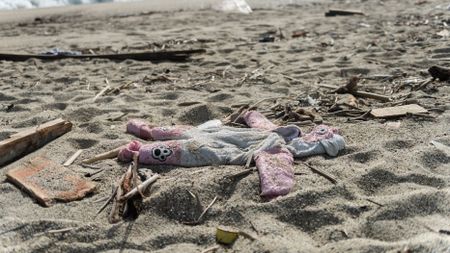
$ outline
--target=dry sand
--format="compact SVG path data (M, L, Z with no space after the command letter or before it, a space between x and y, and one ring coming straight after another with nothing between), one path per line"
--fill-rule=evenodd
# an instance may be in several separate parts
M64 60L52 62L33 60L18 62L0 61L0 140L18 131L58 117L64 117L74 123L74 130L35 152L2 168L0 172L0 252L198 252L215 245L215 228L219 225L235 226L259 237L255 242L241 237L231 248L220 248L219 252L450 252L450 237L438 230L450 230L450 156L429 144L432 139L449 145L450 115L448 111L450 87L444 83L436 83L424 90L411 93L420 105L432 110L433 121L413 116L399 119L400 128L390 128L381 120L348 122L346 117L325 117L328 123L340 128L348 146L338 157L311 157L307 161L337 178L339 183L333 184L301 165L296 165L296 185L291 194L266 203L259 196L259 179L256 173L230 183L222 177L242 171L240 166L213 166L197 168L149 168L162 175L144 201L137 219L113 225L108 224L106 212L94 217L102 203L93 202L109 195L113 184L127 166L114 160L101 161L98 165L106 170L96 177L98 188L97 193L80 201L56 204L48 208L42 207L26 194L5 180L5 172L39 154L44 154L61 164L79 148L86 149L81 158L114 148L133 139L124 129L127 118L140 117L156 124L189 123L196 124L212 118L222 118L235 109L231 106L274 96L304 96L318 92L318 83L341 85L352 75L394 75L391 79L364 80L363 85L380 93L410 78L427 78L426 68L434 64L450 67L450 50L447 39L436 34L444 29L443 22L449 23L450 12L445 10L446 2L429 0L417 6L414 1L381 1L358 1L293 5L271 10L259 9L250 15L228 14L211 11L162 12L152 13L143 8L106 15L96 15L79 11L48 15L39 11L11 12L21 19L3 18L0 27L0 52L35 53L54 47L76 50L103 52L157 50L164 44L169 49L205 48L208 52L187 63L114 62L107 60ZM217 195L218 200L205 217L205 222L197 226L182 225L182 221L191 221L201 213L187 190L196 192L205 206ZM116 95L103 96L93 103L93 98L104 86L105 77L114 86L135 81L137 85ZM329 7L362 9L368 16L323 17ZM269 43L257 43L259 33L281 28L287 39ZM307 37L291 39L290 34L295 30L308 31ZM93 171L74 164L70 168L81 175ZM241 82L245 75L251 76L258 68L264 75ZM190 106L180 106L180 102L200 102ZM383 107L379 102L366 100L375 107ZM156 80L163 73L172 79ZM65 232L48 232L65 228L74 228ZM116 121L108 120L123 114L127 115ZM395 95L410 92L408 86ZM8 104L15 104L11 111L7 111Z

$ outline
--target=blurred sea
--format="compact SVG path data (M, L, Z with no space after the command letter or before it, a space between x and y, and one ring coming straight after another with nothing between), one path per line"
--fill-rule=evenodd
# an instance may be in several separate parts
M151 5L156 7L161 6L161 10L167 10L167 6L178 7L182 9L201 9L210 6L226 3L225 6L231 2L237 3L237 5L247 2L251 7L268 8L284 5L295 4L299 4L308 2L329 1L334 1L332 0L0 0L0 10L28 9L37 8L41 8L85 4L102 3L123 2L135 2L144 1L151 2Z
M121 2L136 1L134 0L0 0L0 9L26 9L33 8L50 7L70 5L81 4L99 3L108 2Z

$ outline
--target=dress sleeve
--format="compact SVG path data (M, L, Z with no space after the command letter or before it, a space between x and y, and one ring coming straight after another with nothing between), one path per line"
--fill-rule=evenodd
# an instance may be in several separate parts
M279 196L288 194L292 188L294 184L293 157L291 153L285 148L277 146L263 151L257 152L254 156L260 179L261 195L266 198L271 199L275 198Z
M127 132L132 134L142 139L147 140L167 140L184 139L188 139L187 131L193 128L191 126L187 126L179 125L163 127L152 127L146 122L142 120L138 119L131 119L127 124Z

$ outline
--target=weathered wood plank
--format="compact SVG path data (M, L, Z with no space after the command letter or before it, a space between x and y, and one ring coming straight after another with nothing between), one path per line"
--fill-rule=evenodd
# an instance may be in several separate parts
M54 139L70 131L72 127L72 123L69 122L62 119L56 119L51 121L50 121L36 127L33 127L13 135L9 138L0 142L0 167L12 161L38 149Z
M403 116L407 114L414 114L427 113L428 111L424 108L416 104L410 104L408 105L398 106L382 108L374 109L370 112L374 117L381 118L385 118Z

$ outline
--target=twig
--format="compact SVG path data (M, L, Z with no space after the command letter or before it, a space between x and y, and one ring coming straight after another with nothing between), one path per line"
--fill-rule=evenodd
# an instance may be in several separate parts
M251 163L253 159L254 153L254 151L251 151L247 159L245 166L245 168L249 168Z
M420 90L427 86L429 84L433 82L434 80L434 78L431 78L427 79L412 89L414 90L416 90L414 91Z
M327 179L334 184L337 184L338 181L330 175L327 173L310 165L310 164L303 162L297 162L297 161L294 163L301 164L302 164L306 166L312 170L313 172L318 174L322 176Z
M118 191L118 188L121 186L116 186L114 189L112 194L111 195L98 211L97 210L96 216L100 214L107 206L115 197Z
M121 177L117 185L117 189L116 194L114 194L112 206L108 219L110 223L116 223L121 220L120 219L120 213L125 203L125 202L121 200L121 198L124 193L124 188L123 190L125 180L127 180L130 178L126 178L130 175L131 171L131 164L128 168L127 172L124 173Z
M76 229L76 227L69 227L67 228L58 229L54 230L49 230L45 232L48 233L53 234L56 233L62 233L70 231L74 229Z
M136 186L138 185L138 164L139 166L138 159L138 154L134 154L133 157L132 175L133 179L133 185ZM142 198L144 199L145 197L143 193L140 188L137 188L138 191Z
M123 117L127 115L129 113L121 113L120 115L113 118L107 118L108 121L115 121L119 120Z
M80 149L74 153L63 165L66 166L68 166L72 164L80 155L83 151L84 150Z
M220 246L217 245L206 249L202 251L201 252L201 253L205 253L214 252L218 250L219 248L220 250Z
M201 221L203 217L212 206L216 201L218 197L216 195L215 197L210 203L204 210L199 217L198 216L197 222L200 222Z
M366 198L367 201L372 203L381 207L385 206L384 205L370 199Z
M102 197L98 199L92 201L91 203L97 203L105 201L109 199L111 197L108 196L104 196L106 197Z
M252 240L252 241L257 239L257 238L248 233L243 231L239 231L239 235L241 235L248 239Z
M104 171L104 169L100 169L96 171L91 173L85 173L84 176L87 177L91 177Z
M87 168L99 170L102 168L95 166L86 164L82 163L79 165L85 168Z
M216 201L218 197L216 195L213 200L210 203L203 211L197 219L193 222L184 222L184 224L189 225L197 225L201 223L203 217L208 211Z
M233 179L238 177L245 176L255 171L255 169L254 168L251 168L244 170L235 174L225 176L225 178L229 179Z
M154 175L130 191L120 198L121 202L122 201L126 200L134 196L140 191L145 191L146 188L148 188L148 186L157 180L160 176L157 174Z
M105 152L97 155L91 158L83 160L82 163L85 164L89 164L93 163L97 161L114 158L118 155L122 147L120 147L109 151Z
M279 99L282 98L286 98L283 96L279 97L266 98L262 99L253 104L246 109L245 109L236 117L234 121L231 121L234 123L246 113L250 110L252 110L256 108L259 104L269 100Z
M383 95L375 93L362 91L352 90L347 90L347 92L355 96L365 98L370 98L379 100L384 102L388 102L392 99L388 96ZM320 84L319 87L320 87L337 90L341 88L343 88L337 86L324 84Z
M107 91L111 88L108 84L106 87L105 87L98 93L96 95L93 99L93 103L94 102Z
M358 91L354 91L350 93L352 94L352 95L365 98L370 98L379 100L384 102L388 102L391 101L391 98L388 96L383 95L375 93L370 92Z
M192 197L196 199L196 203L199 208L203 210L203 207L201 203L200 199L197 194L195 194L188 190L188 192Z

